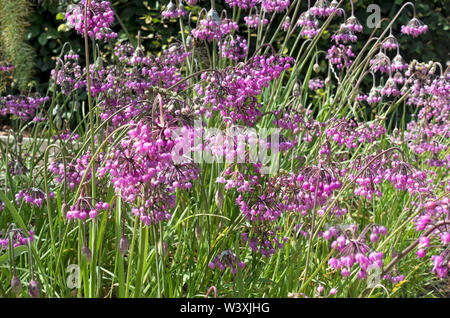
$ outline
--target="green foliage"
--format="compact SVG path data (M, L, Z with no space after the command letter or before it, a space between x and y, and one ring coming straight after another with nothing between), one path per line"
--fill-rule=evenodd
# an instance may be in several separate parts
M28 24L28 18L31 13L30 4L28 0L0 0L0 59L15 66L14 77L20 90L25 90L33 75L35 57L35 53L32 47L28 44L24 42Z

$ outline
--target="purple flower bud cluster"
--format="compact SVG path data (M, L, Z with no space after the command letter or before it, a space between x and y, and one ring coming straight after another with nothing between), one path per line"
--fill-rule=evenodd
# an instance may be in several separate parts
M354 33L346 24L342 24L338 31L330 37L334 40L336 44L339 44L340 42L344 44L350 42L355 42L357 41L357 37Z
M388 50L395 50L399 48L399 45L397 39L391 34L383 41L382 46L382 48Z
M66 215L67 220L73 220L77 219L82 220L86 220L87 218L94 219L97 217L98 213L102 210L106 211L110 209L110 204L100 201L96 202L95 206L92 206L92 199L90 198L81 196L69 209Z
M66 182L66 183L70 189L75 189L75 187L78 187L84 175L86 174L84 181L85 185L91 178L92 174L91 169L87 169L91 158L90 152L86 152L86 153L77 158L74 163L70 162L59 161L55 161L51 162L48 169L55 174L55 182L60 183ZM96 159L96 165L100 165L100 164L104 159L104 155L101 153L99 153Z
M87 9L87 33L89 37L99 40L103 40L106 41L117 38L118 34L109 29L114 22L114 12L112 11L110 2L108 1L90 0L91 7ZM70 7L69 8L65 15L68 24L76 30L80 34L84 36L85 32L85 22L86 0L81 0L78 5Z
M386 82L383 88L382 87L381 94L384 96L396 96L400 95L400 91L398 90L397 85L393 78L391 76Z
M391 68L391 62L388 56L382 52L380 51L375 57L374 59L370 60L371 68L374 72L379 71L377 72L385 73L389 73Z
M331 142L337 143L340 147L344 145L349 149L355 148L364 143L372 143L386 133L386 130L383 125L376 121L365 123L360 123L356 124L356 122L349 120L333 118L324 132Z
M85 84L81 82L82 76L82 71L81 67L78 63L79 57L80 56L71 52L68 54L64 55L63 60L57 58L57 64L56 68L51 70L51 75L52 79L56 81L56 84L60 86L62 91L65 95L69 95L73 89L77 89Z
M208 264L209 268L214 269L212 270L217 269L221 271L227 270L225 269L229 267L232 274L236 274L238 270L238 268L242 268L241 269L245 268L245 264L244 262L239 260L237 256L235 255L231 249L229 249L224 251L218 255Z

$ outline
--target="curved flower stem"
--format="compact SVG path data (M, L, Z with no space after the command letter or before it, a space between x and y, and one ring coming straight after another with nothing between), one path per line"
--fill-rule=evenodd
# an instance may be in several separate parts
M304 280L306 281L308 273L310 260L310 256L312 247L313 239L313 235L315 223L315 217L317 205L317 196L319 185L319 184L321 165L319 160L318 172L316 178L317 178L315 186L314 198L313 211L311 223L311 228L309 234L309 239L307 255L305 271Z
M313 239L317 236L320 229L324 223L333 206L344 191L348 189L348 187L354 183L370 166L374 161L378 159L382 156L392 151L397 151L401 154L402 160L403 162L404 160L404 155L401 149L397 147L391 147L372 158L366 166L356 174L356 176L341 189L334 199L330 204L324 214L321 218L319 222L319 224L315 233Z
M418 238L406 248L398 254L397 255L385 268L382 273L381 276L382 277L388 273L400 260L401 259L417 246L419 243L420 238ZM450 220L445 220L437 223L432 227L425 232L421 237L427 236L431 234L433 231L441 226L446 225L450 225Z
M217 298L217 288L215 286L211 286L207 292L205 296L205 298L208 298L210 293L212 292L210 291L214 291L214 298Z

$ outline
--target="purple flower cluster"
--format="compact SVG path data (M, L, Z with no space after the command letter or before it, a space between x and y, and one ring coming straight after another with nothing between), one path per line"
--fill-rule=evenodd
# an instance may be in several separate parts
M15 248L22 245L27 245L31 242L33 241L33 237L34 233L33 231L28 231L28 236L24 234L20 231L14 231L12 238L13 249L14 248ZM9 245L9 235L5 235L5 238L0 238L0 251L1 249L5 250L8 249Z
M261 6L265 11L269 13L274 12L281 12L285 10L289 7L290 3L290 0L261 0Z
M28 203L40 207L42 206L47 197L46 193L42 190L38 188L32 188L24 189L19 191L15 196L16 201L17 205L20 205L21 198L22 199ZM50 198L54 198L55 194L53 192L49 192L49 196Z
M262 1L260 0L225 0L226 3L231 7L237 7L243 9L248 9L253 8Z
M428 30L428 26L423 24L423 22L416 18L414 18L410 20L406 26L404 25L401 26L401 33L409 35L416 37L427 32Z
M49 100L49 97L42 97L24 96L20 95L16 96L12 95L9 95L0 97L0 116L14 115L25 121L35 117L37 109L43 104Z
M236 274L238 269L239 268L243 269L245 267L245 263L244 262L239 260L237 256L233 253L231 249L229 249L224 251L218 255L208 264L209 268L213 269L217 269L223 272L226 268L230 268L231 273Z
M350 67L352 64L353 60L352 60L355 56L350 45L346 46L342 44L337 44L339 45L334 45L329 49L328 50L326 58L329 59L332 64L336 65L336 69L341 69L345 67Z
M310 79L308 83L308 88L311 90L317 90L323 88L324 88L325 84L324 80L320 79L321 78L318 78L314 79Z
M184 156L178 148L191 145L193 138L193 129L190 133L187 128L183 127L179 138L175 135L176 126L172 126L163 119L164 114L160 113L160 120L152 124L143 122L137 122L124 139L110 153L103 168L99 170L100 177L108 173L111 177L111 182L114 186L115 190L125 201L135 205L132 209L132 213L139 217L145 225L155 224L171 217L170 210L174 208L176 197L175 193L176 189L190 189L192 185L191 181L197 178L197 168L190 162L181 161L174 165L178 157ZM175 123L175 119L171 121Z
M246 64L242 64L235 67L228 67L219 73L203 73L201 77L207 84L205 88L200 84L196 84L195 88L199 95L199 102L203 107L203 113L206 112L207 107L210 106L212 111L220 111L225 121L235 123L240 121L246 124L252 125L261 115L260 106L257 98L265 87L273 80L279 77L282 72L290 68L293 62L293 58L274 55L267 56L261 55L256 55L249 60Z
M88 3L92 6L87 8L87 33L89 37L105 41L117 38L118 34L109 29L114 22L114 12L112 11L110 2L107 1L92 0ZM84 35L85 33L85 22L86 0L81 0L79 4L69 8L65 15L68 24L76 30L79 34Z
M226 18L222 20L218 14L215 10L210 10L207 14L206 18L200 20L199 25L191 32L193 37L199 40L203 40L210 41L215 40L219 41L223 37L230 34L234 31L238 31L238 26L236 22Z
M220 51L222 58L229 58L230 60L237 61L245 59L246 55L247 55L248 49L247 41L243 38L239 36L232 37L227 37L220 41L219 45Z
M332 248L336 248L339 253L340 257L338 258L333 257L328 260L328 265L332 268L340 271L342 277L347 277L351 275L352 269L355 265L359 265L359 270L357 274L357 279L364 279L368 276L367 272L372 268L376 268L381 269L383 265L383 258L384 254L381 252L373 251L366 242L366 236L371 229L370 240L373 244L378 241L380 235L384 235L388 232L383 226L369 225L361 232L359 236L356 236L357 226L355 225L351 225L346 228L342 228L338 229L334 227L329 228L324 234L324 238L328 240L336 236L336 238L331 245Z
M331 6L329 2L326 0L317 0L313 6L314 7L311 7L309 11L314 15L320 17L326 17L333 13L336 9L335 7Z
M187 11L186 11L180 1L180 4L178 8L176 6L171 0L168 5L166 7L161 13L164 19L173 19L178 18L187 14Z

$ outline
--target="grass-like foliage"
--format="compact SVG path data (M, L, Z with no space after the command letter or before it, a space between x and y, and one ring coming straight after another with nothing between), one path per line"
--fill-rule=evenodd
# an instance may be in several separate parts
M428 28L418 20L413 3L405 3L392 20L382 19L360 51L353 46L364 27L351 12L344 12L344 1L248 0L226 0L229 10L217 13L214 1L209 5L192 0L171 2L164 6L161 18L180 27L180 39L156 56L145 52L141 35L131 42L121 41L111 27L116 19L108 1L82 1L67 8L66 21L84 40L84 60L67 45L57 59L48 96L26 95L0 97L0 116L8 116L16 128L1 140L0 209L0 297L204 297L213 285L220 297L442 297L439 285L445 283L450 265L449 170L450 74L437 62L404 61L397 37L407 37L416 42ZM396 20L405 15L412 19L398 31L391 27ZM318 50L318 41L329 38L329 50ZM338 30L328 27L337 21L343 21Z

